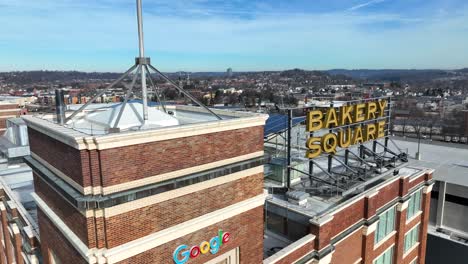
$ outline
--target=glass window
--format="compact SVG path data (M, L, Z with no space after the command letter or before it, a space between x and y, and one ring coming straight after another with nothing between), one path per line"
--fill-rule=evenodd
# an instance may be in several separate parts
M395 207L390 208L390 209L379 215L379 222L378 222L376 231L375 236L375 244L378 243L389 234L393 231L395 230Z
M387 249L384 253L374 260L373 264L392 264L393 262L393 251L394 247L392 246L391 248Z
M412 194L408 202L407 216L407 220L414 216L417 213L421 210L421 194L422 190L420 190Z
M405 235L404 242L404 252L407 253L407 251L411 249L419 240L419 225L418 225L412 229Z
M284 217L281 216L271 212L267 212L267 229L279 234L286 234L286 226Z

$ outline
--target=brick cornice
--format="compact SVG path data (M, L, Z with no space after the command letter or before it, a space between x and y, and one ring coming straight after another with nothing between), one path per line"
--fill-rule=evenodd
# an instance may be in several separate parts
M23 118L29 127L47 135L59 141L79 150L86 149L90 150L95 149L103 150L104 149L114 148L159 141L212 133L265 125L264 124L269 115L249 113L250 114L231 112L227 112L235 118L189 124L170 127L164 127L156 129L124 132L99 136L90 136L68 127L61 126L48 120L32 116L24 116ZM194 109L189 110L194 111Z

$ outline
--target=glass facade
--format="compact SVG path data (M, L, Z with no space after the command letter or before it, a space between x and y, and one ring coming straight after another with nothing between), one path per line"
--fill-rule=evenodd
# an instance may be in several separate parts
M414 216L417 213L421 210L421 196L422 190L420 190L412 194L408 202L407 216L407 220Z
M379 215L379 220L375 234L375 244L380 242L384 238L393 231L395 230L395 215L396 209L394 205L393 207L383 213Z
M393 262L393 254L394 246L392 246L384 252L384 253L374 260L373 264L392 264Z
M412 229L405 235L404 240L404 252L407 253L407 251L413 247L419 240L419 223L417 226Z
M267 219L266 224L268 230L281 235L292 241L295 241L303 237L309 233L309 228L306 226L293 220L275 213L267 211L266 214Z

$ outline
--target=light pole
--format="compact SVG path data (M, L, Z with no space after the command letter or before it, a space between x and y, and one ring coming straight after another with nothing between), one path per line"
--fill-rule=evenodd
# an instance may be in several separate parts
M418 148L416 154L416 160L421 160L420 146L421 140L421 123L419 123L417 128L418 138Z
M420 133L421 134L419 130L418 132L418 149L416 153L416 158L417 160L421 160L420 147L420 141L421 137Z

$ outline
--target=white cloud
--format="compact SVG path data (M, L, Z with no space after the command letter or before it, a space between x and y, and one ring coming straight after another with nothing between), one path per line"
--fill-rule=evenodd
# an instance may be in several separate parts
M354 11L368 6L384 2L386 0L370 0L372 1L368 1L368 2L356 5L348 9L348 11Z

